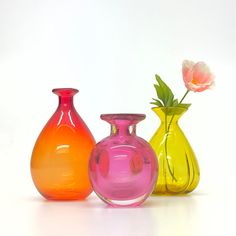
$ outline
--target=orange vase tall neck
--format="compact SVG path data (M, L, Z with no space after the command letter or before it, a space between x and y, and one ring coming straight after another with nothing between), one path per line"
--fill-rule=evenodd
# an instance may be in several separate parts
M73 96L79 91L71 88L62 88L60 89L54 89L53 92L59 96L59 105L56 111L44 127L37 140L33 150L31 161L31 174L35 185L38 190L46 199L57 200L69 200L84 199L92 192L92 188L90 184L88 173L88 164L90 153L95 143L95 141L90 131L75 109L73 102Z

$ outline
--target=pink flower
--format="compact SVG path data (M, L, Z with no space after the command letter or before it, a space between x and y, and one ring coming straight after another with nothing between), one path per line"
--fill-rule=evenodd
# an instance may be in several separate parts
M191 61L185 60L184 62L183 60L182 70L183 78L185 85L187 89L196 92L201 92L205 90L210 88L214 83L214 77L207 65L203 62L201 62L195 63Z

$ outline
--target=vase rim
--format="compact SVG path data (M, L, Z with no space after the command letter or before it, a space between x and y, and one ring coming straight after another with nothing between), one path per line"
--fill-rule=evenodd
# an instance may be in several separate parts
M155 110L160 110L164 109L165 110L169 109L174 110L174 109L178 110L176 109L186 111L188 110L188 108L180 107L175 107L171 106L173 107L153 107L150 109Z
M137 121L137 122L145 119L146 117L146 115L145 114L135 113L109 113L105 114L101 114L100 117L103 120L109 121L116 120L122 120Z
M52 88L52 92L58 95L58 96L69 97L73 96L74 95L79 92L79 90L74 88L54 88L53 90Z

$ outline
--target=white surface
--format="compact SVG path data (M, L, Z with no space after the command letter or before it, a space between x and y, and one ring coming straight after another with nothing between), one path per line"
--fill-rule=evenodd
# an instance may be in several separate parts
M226 201L225 195L212 195L208 193L198 193L187 196L169 197L152 197L148 199L142 207L136 208L122 209L110 208L101 202L93 195L83 202L50 202L36 197L20 198L10 201L1 204L1 213L3 217L1 221L1 235L31 235L35 236L50 235L57 235L61 236L66 235L84 235L88 236L97 235L127 236L132 235L142 236L147 235L166 235L185 236L189 235L193 236L206 235L235 235L236 232L235 227L234 211L235 207L235 196L228 196Z
M236 160L235 150L236 116L235 106L236 66L236 16L235 12L236 2L232 0L181 0L177 1L163 0L121 0L117 1L105 0L98 1L94 0L48 0L0 0L0 82L1 87L0 100L0 183L1 187L0 204L0 235L40 236L55 235L162 235L235 235L234 219L236 191L234 187L236 176L235 170ZM113 209L105 207L94 195L85 202L46 202L40 198L32 183L29 170L31 152L38 134L57 106L57 97L49 92L56 87L76 87L81 91L75 98L75 106L90 128L97 141L109 134L109 126L98 118L101 113L112 112L130 112L147 113L147 118L138 127L138 134L148 140L159 125L158 119L151 110L149 102L155 94L153 86L155 73L159 74L171 87L177 96L181 97L185 91L181 74L181 63L185 58L196 61L203 60L209 65L216 76L216 86L213 90L198 94L190 94L185 101L194 103L181 120L181 125L196 153L201 169L201 181L195 192L187 197L159 197L149 199L144 206L136 209Z

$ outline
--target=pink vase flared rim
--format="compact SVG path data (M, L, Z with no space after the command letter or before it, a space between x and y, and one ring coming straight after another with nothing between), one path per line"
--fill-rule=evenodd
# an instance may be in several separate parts
M100 118L103 120L107 121L110 122L108 121L121 120L125 120L134 122L138 122L145 119L146 117L146 115L145 114L135 113L111 113L107 114L101 114Z

